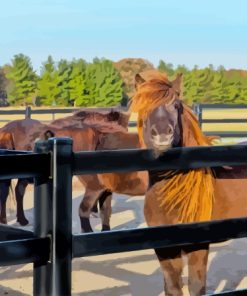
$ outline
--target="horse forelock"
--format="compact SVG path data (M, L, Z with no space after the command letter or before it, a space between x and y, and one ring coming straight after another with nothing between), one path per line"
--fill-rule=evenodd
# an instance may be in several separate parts
M174 90L170 81L166 80L156 79L152 79L145 82L139 86L136 93L131 100L130 106L129 108L130 112L138 113L139 118L143 119L143 120L147 118L150 113L151 112L158 107L163 105L172 103L175 99L179 99L175 89Z

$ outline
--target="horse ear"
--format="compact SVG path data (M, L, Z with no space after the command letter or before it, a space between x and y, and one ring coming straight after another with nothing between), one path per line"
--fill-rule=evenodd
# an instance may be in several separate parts
M136 74L135 77L135 88L137 89L139 85L140 85L146 81L139 75L141 74Z
M47 140L50 138L55 136L55 133L50 130L46 130L44 133L44 137L46 141Z
M181 73L180 72L172 82L173 89L180 94L181 90L182 76L184 75Z

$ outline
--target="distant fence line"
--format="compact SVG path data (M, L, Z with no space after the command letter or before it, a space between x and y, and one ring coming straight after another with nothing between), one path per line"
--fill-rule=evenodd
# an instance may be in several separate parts
M192 108L194 112L197 115L201 128L203 123L209 123L247 123L247 118L241 118L243 119L236 118L232 119L228 118L220 119L204 119L203 116L203 111L206 110L222 110L226 109L227 110L231 109L234 110L238 109L242 109L247 111L247 104L197 104L193 104ZM217 135L221 137L247 137L247 131L205 131L204 133L207 135Z
M76 107L71 108L67 108L37 109L33 109L29 106L25 109L19 110L21 109L4 110L0 109L0 116L3 115L23 115L23 117L28 118L32 118L32 115L38 115L36 114L43 115L51 115L51 119L49 120L42 120L40 121L45 122L47 123L56 119L56 114L66 114L75 112L79 110L86 109L88 108L74 108ZM108 111L112 109L124 111L126 112L128 108L124 107L106 107L104 108L90 108L90 110L94 110L97 111L99 110L104 111ZM136 127L136 122L134 121L130 121L129 123L129 127ZM9 119L1 119L1 116L0 118L0 122L6 122L6 123L12 120L13 119L7 120Z
M31 118L32 115L37 114L48 114L52 115L52 119L50 120L54 120L56 114L61 114L72 113L81 109L84 109L82 108L74 108L76 107L70 108L61 108L41 109L33 109L29 106L25 108L27 109L21 109L23 110L18 109L6 110L0 110L0 115L24 115L26 119L27 118ZM89 109L96 110L109 110L113 108L91 108ZM1 121L8 121L6 120L0 120ZM124 108L120 108L123 110L124 110Z
M197 116L201 127L205 123L247 123L247 118L239 119L240 118L229 119L231 118L217 119L203 119L203 112L206 110L216 110L245 109L247 113L247 104L234 104L236 105L228 104L199 104L195 103L197 104L193 104L192 109ZM30 118L34 115L51 115L51 120L40 120L44 122L49 122L56 119L56 114L65 114L72 113L79 110L85 108L74 108L76 107L68 108L62 108L40 109L32 109L29 105L27 108L22 110L18 109L6 110L0 109L0 115L22 115L26 118ZM207 135L217 135L221 137L247 137L247 131L205 131L204 133ZM92 110L101 110L106 111L112 109L116 109L124 111L128 110L124 107L110 107L106 108L89 108ZM129 121L129 127L136 127L136 121ZM4 119L0 118L0 122L7 122L12 120Z

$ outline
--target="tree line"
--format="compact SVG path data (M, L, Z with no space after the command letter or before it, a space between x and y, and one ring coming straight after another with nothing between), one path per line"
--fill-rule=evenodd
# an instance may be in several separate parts
M126 104L129 99L130 88L133 88L133 80L137 68L144 69L145 63L131 68L131 63L127 59L125 67L122 66L123 71L115 67L113 62L109 60L95 58L90 64L82 59L75 59L69 62L65 59L55 62L51 56L42 64L40 74L37 74L34 70L30 58L22 53L14 56L10 64L0 67L0 99L6 99L9 105L14 106L19 105L52 106L81 106L85 107L96 106L100 107L115 106L124 102ZM167 73L168 77L172 79L178 73L183 73L183 91L182 96L184 101L190 105L195 102L208 103L247 103L247 71L239 70L226 70L222 65L216 69L211 65L201 69L195 65L193 69L189 69L184 65L174 66L170 63L160 60L158 67L159 70ZM146 61L146 66L150 67L150 63ZM127 66L129 71L125 71Z
M14 56L11 65L6 65L1 69L0 76L0 93L4 93L10 105L25 105L48 106L86 106L84 107L95 106L101 107L108 106L114 106L120 103L123 96L123 82L119 74L110 60L95 58L91 64L82 59L70 61L62 59L56 64L51 56L42 64L40 75L35 72L32 66L30 58L22 54Z
M175 67L171 64L160 61L158 69L167 73L169 77L173 78L178 73L183 73L183 97L186 103L190 105L194 103L210 103L214 104L217 103L234 104L247 103L247 71L241 70L227 70L222 66L220 66L216 69L211 65L202 69L197 66L190 70L184 65L179 65Z

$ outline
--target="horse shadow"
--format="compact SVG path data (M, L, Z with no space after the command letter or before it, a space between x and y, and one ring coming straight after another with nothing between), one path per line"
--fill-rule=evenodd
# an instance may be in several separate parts
M223 245L223 246L215 244L210 246L210 256L213 256L208 266L207 280L207 289L208 293L215 293L222 292L230 290L241 289L243 288L243 284L247 285L247 273L246 269L247 263L247 239L238 239L230 241L227 245ZM241 287L238 286L241 285Z
M113 199L112 214L114 219L114 216L119 217L120 214L125 221L118 223L118 225L113 228L114 230L129 229L137 228L146 226L143 212L143 208L144 200L142 196L131 196L131 197L127 195L113 194ZM126 213L126 215L123 214Z
M121 281L125 281L129 284L116 287L110 287L103 290L95 290L88 292L72 295L85 295L94 296L103 295L107 296L116 295L138 295L142 292L142 287L146 287L142 295L146 294L147 288L143 283L149 281L152 288L149 295L159 295L163 290L163 279L159 267L158 260L156 270L148 276L137 272L122 270L119 265L129 260L130 264L138 261L144 263L151 259L156 260L155 254L152 255L146 255L121 259L110 259L104 262L103 260L99 262L91 261L86 258L81 258L79 262L75 266L75 270L85 270ZM210 248L210 260L208 265L207 282L207 293L214 293L241 288L245 282L247 274L246 270L247 262L247 239L239 239L230 241L227 245L217 244L212 244ZM143 197L132 197L125 195L113 194L112 211L112 220L117 221L117 226L112 226L112 230L128 229L141 227L145 227L145 221L143 213ZM16 212L14 208L7 210L9 225L24 229L33 230L34 217L32 207L24 211L29 220L30 224L24 227L19 226L16 222ZM78 208L84 194L79 193L74 195L72 206L72 215L73 219L72 224L73 233L80 233L80 222L78 214ZM19 266L1 267L1 279L6 279L14 277L23 278L32 276L32 271L18 272ZM91 223L95 231L100 231L101 227L101 220L98 218L91 218ZM12 291L0 285L0 291L8 291L11 295ZM13 290L14 295L26 295L20 293Z
M88 260L86 257L82 260L75 260L73 271L80 271L84 270L90 273L97 279L97 276L104 277L104 289L97 288L96 284L93 288L86 286L84 292L76 293L71 293L74 295L103 296L127 295L125 296L134 295L152 295L157 296L163 294L163 280L158 263L153 266L148 271L149 262L155 260L155 254L141 254L139 252L135 252L135 256L126 256L118 258L116 257L106 260L102 257L97 260ZM126 263L131 264L146 264L147 268L142 269L138 268L129 269L126 267ZM121 284L112 285L112 280L117 281L121 281ZM76 277L73 281L76 287ZM109 280L109 285L107 288L108 282Z

